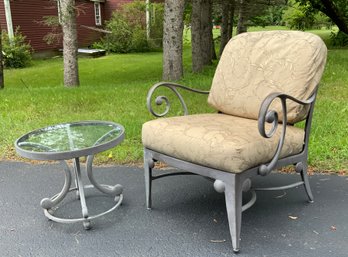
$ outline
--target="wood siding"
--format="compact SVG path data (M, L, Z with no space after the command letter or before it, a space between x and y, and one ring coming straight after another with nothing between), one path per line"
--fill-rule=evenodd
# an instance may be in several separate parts
M48 0L13 0L9 2L11 7L12 19L13 27L14 31L19 27L20 32L25 35L27 40L31 45L35 51L57 48L57 45L47 45L43 38L47 34L51 32L51 28L43 24L43 16L52 16L57 15L56 3L52 1Z
M61 48L62 46L61 42L52 45L48 45L43 38L46 35L52 31L52 29L42 23L44 16L57 16L58 13L56 1L52 0L10 0L11 7L12 19L14 30L18 27L20 27L20 32L27 37L26 39L31 45L35 51L52 50ZM76 0L77 12L77 27L78 31L79 47L87 46L94 42L100 38L100 33L92 30L81 27L81 25L95 27L94 3L88 0ZM0 0L0 20L2 29L7 30L3 1ZM102 22L105 18L104 3L101 3Z
M12 16L13 28L20 27L20 32L24 35L35 51L52 50L62 48L61 42L52 45L48 45L43 38L46 35L52 31L52 29L42 23L44 16L57 16L58 12L57 8L57 4L55 0L10 0ZM94 2L87 0L76 0L77 12L77 23L79 47L83 47L88 46L99 39L102 34L93 30L82 27L81 25L92 27L96 27L95 23ZM110 19L113 11L119 8L123 4L131 2L134 0L105 0L105 2L101 4L101 13L102 25L104 25L106 20ZM6 20L5 16L3 0L0 0L0 24L2 29L7 30ZM151 0L155 2L160 2L163 0Z
M0 25L3 30L7 28L5 14L4 6L4 2L0 0Z

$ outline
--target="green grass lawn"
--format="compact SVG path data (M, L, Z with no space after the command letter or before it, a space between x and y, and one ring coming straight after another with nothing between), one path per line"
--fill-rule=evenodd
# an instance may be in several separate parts
M60 57L47 60L35 60L30 68L5 71L5 89L0 91L0 149L3 159L19 159L14 152L13 142L19 136L31 130L56 123L80 120L109 120L123 124L126 129L126 140L116 148L99 155L96 159L100 163L138 163L142 162L141 127L144 122L153 118L146 109L146 94L150 86L161 80L162 53L151 53L114 55L93 59L81 58L79 62L81 87L70 89L63 87L63 63ZM348 49L330 49L328 56L328 62L319 92L315 111L312 130L309 157L311 166L318 170L348 171L348 68ZM186 85L208 90L210 86L215 69L215 64L199 75L190 73L191 50L187 45L184 50L185 78L180 82ZM206 96L192 94L184 92L191 113L213 112L206 104ZM173 102L173 109L172 116L181 113L178 103ZM330 31L319 31L326 40Z

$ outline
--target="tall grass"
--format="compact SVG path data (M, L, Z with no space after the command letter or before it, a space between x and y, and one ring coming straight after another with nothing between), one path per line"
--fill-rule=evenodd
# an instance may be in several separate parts
M161 80L162 66L162 53L147 53L141 54L110 55L95 59L81 58L79 62L81 86L73 89L63 88L63 66L61 56L48 60L36 60L31 67L17 70L5 70L5 89L0 91L0 152L3 159L19 159L14 150L13 143L15 139L24 133L37 128L61 122L84 120L109 120L123 124L126 129L126 139L121 145L97 156L96 160L100 163L140 163L142 159L141 127L144 122L153 118L147 111L145 102L147 91L151 85ZM348 170L348 71L348 49L331 49L328 54L328 61L319 92L314 117L311 137L309 158L310 164L317 170L333 170L337 171ZM210 87L216 64L206 68L202 74L194 74L190 73L191 51L190 47L186 46L184 50L184 56L185 78L180 82L186 85L208 90ZM213 112L206 104L206 96L191 94L183 92L191 113ZM173 105L173 115L181 113L179 105L176 101Z

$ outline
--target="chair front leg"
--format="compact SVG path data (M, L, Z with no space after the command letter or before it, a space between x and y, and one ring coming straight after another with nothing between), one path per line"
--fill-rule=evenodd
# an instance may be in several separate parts
M154 166L154 161L150 153L145 149L144 150L144 172L145 180L146 198L146 206L149 211L152 207L152 196L151 198L152 192L152 169Z
M217 180L214 184L215 189L219 192L224 191L225 195L226 208L227 212L229 227L232 242L233 252L239 252L240 248L240 235L241 231L242 209L242 198L243 188L242 183L240 177L236 174L232 174L228 177L228 181L221 181Z

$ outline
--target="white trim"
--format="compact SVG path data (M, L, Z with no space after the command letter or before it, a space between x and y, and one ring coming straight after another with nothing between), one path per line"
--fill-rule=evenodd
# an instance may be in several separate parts
M62 24L62 19L61 8L61 4L60 0L57 0L57 12L58 20L59 24Z
M151 39L150 38L150 0L146 0L146 32L147 40Z
M11 11L10 5L10 1L8 0L4 0L4 4L5 12L7 27L7 31L10 41L14 38L14 34L13 27Z
M101 10L100 2L98 1L94 1L94 7L95 21L95 25L99 26L102 25L102 21Z

